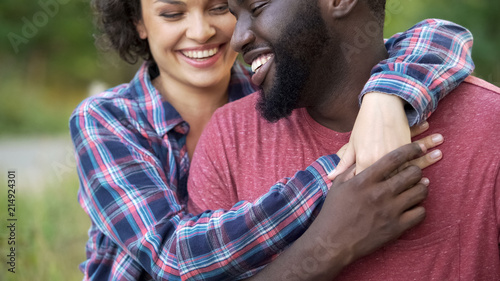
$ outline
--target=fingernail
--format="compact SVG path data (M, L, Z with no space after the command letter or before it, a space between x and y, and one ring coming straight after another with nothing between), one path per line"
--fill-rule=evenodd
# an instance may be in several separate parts
M440 150L436 150L430 153L430 157L435 160L435 159L439 159L442 155L442 152Z
M420 128L423 129L427 129L429 127L429 123L426 121L420 125Z
M429 179L427 178L422 178L420 182L425 185L428 186L430 183Z
M439 143L443 142L444 139L442 135L438 134L432 137L432 141L435 143Z

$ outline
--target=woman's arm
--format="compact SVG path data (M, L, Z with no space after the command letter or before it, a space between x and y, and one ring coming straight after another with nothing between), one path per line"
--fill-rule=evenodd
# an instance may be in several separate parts
M131 131L130 126L121 124L114 116L119 110L90 101L82 103L70 120L70 130L76 153L78 173L81 184L79 199L82 206L89 215L93 223L102 234L93 242L102 244L103 234L128 255L115 262L121 265L139 267L157 280L229 280L267 263L280 251L299 237L313 220L327 193L326 171L330 171L338 159L333 156L322 157L305 170L299 172L292 178L282 182L272 191L255 203L241 202L228 211L206 211L196 217L188 214L177 196L177 186L165 173L160 160L148 149L140 133ZM106 253L91 253L105 256L108 264L114 252ZM94 270L98 265L87 265Z
M356 173L360 172L390 151L411 141L408 124L412 126L420 123L428 118L437 107L439 101L454 89L468 76L472 73L474 66L471 56L472 46L472 34L465 28L447 21L435 19L429 19L419 23L407 31L393 36L386 42L389 58L383 61L373 68L371 77L365 86L360 96L361 107L351 137L350 143L335 172L331 175L332 179L356 162Z

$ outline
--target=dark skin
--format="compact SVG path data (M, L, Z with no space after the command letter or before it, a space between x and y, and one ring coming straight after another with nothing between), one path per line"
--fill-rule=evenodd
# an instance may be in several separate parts
M373 252L383 245L397 238L406 230L420 223L425 217L425 209L421 206L415 206L427 197L427 184L422 179L421 169L417 166L411 165L404 168L404 164L422 154L421 149L418 144L414 143L402 147L388 154L360 174L353 177L353 167L337 178L333 183L322 210L316 219L302 237L298 240L276 260L269 265L261 272L250 280L330 280L339 274L343 268L358 259ZM387 173L395 173L394 176L386 178Z
M425 209L418 205L427 195L427 181L422 179L421 169L435 162L426 156L422 157L422 151L437 145L427 138L419 145L414 143L403 147L387 155L366 170L353 177L353 168L335 180L321 212L308 231L277 259L251 280L331 280L346 266L356 260L375 251L383 245L398 238L404 231L420 223L425 217ZM361 55L352 57L347 60L343 54L323 52L320 60L304 60L311 64L309 76L302 91L297 107L306 107L310 115L319 123L333 130L344 132L351 131L358 112L357 96L368 79L373 66L387 56L383 40L382 27L379 32L371 35L371 41ZM245 0L229 0L230 10L238 19L231 44L235 50L242 53L246 62L250 64L261 55L273 54L261 86L265 95L271 95L273 86L280 74L276 65L280 55L273 47L280 44L279 40L288 40L286 45L292 46L291 53L298 52L297 57L311 58L307 52L301 53L297 46L309 46L307 41L301 42L286 33L288 27L300 20L300 15L304 16L304 0L281 0L267 1ZM326 46L310 45L316 50L338 50L340 42L356 46L356 42L352 35L357 27L361 29L374 21L369 8L364 1L352 0L318 0L320 16L324 23L330 40L324 40ZM337 79L331 79L331 73L337 73Z

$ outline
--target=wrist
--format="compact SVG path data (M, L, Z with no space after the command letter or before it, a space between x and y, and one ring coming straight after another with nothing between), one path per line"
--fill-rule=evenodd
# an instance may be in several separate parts
M396 105L401 108L404 109L404 105L406 104L406 101L400 97L396 95L379 92L368 92L363 96L362 103L361 105L365 104L372 105L387 105L396 106Z
M329 232L331 231L327 228L322 227L330 223L327 222L321 222L323 218L317 218L308 231L295 242L301 247L297 249L301 256L301 264L296 268L295 272L307 272L307 278L304 280L331 280L341 272L343 268L353 262L356 258L353 245L349 245L349 243L344 243L341 238L344 236ZM306 270L313 268L315 270Z
M406 116L405 107L406 101L398 96L379 92L368 92L364 97L361 105L360 112L358 116L366 116L370 119L376 117L378 122L382 121L385 126L390 126L396 122L403 122L408 124L408 120Z

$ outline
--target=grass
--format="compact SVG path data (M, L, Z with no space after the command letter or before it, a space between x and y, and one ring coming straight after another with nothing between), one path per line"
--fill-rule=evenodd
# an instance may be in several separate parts
M41 191L33 192L21 192L16 190L16 241L16 274L7 272L6 257L9 253L8 236L5 225L7 224L7 202L6 189L3 188L0 205L0 218L2 230L0 234L0 280L32 281L45 280L55 281L62 280L80 280L84 277L77 267L85 258L85 243L87 239L87 231L90 223L88 218L77 202L78 179L73 176ZM2 186L6 185L7 181L2 179Z

